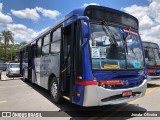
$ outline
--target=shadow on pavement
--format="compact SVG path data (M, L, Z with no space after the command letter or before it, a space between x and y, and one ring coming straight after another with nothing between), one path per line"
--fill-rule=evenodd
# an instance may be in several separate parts
M153 88L160 87L160 85L157 84L147 83L147 88Z
M50 100L50 96L49 91L48 91L45 89L35 84L33 84L29 82L24 82L28 85L42 95L50 101L59 108L60 108L60 110L56 112L60 112L63 114L59 114L63 116L58 116L60 117L71 117L71 120L83 119L87 119L93 117L106 117L117 110L119 108L127 104L126 102L126 104L114 105L99 106L93 107L84 107L76 105L68 101L64 100L61 104L57 104L53 103L51 99ZM131 106L132 106L131 111L142 111L146 112L146 109L143 108L138 106L132 105L128 105ZM118 112L118 116L123 115L121 116L125 115L125 116L129 113L126 111L121 110L124 111L119 114ZM115 116L117 114L116 112ZM64 113L66 115L63 115ZM129 116L128 118L130 118Z

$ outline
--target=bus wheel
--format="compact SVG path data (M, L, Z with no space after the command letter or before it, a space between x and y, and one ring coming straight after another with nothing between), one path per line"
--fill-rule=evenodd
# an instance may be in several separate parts
M54 77L53 76L50 86L50 94L53 102L57 103L61 102L62 99L60 93L58 82L56 78Z

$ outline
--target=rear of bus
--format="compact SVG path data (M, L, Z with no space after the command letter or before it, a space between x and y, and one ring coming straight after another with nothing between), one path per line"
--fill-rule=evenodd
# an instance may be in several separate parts
M145 54L145 58L147 70L147 80L158 80L153 78L160 78L160 57L159 48L158 44L150 42L143 42L143 45Z
M144 54L141 39L139 35L138 26L138 20L134 17L128 14L112 9L104 7L98 6L89 6L85 9L84 16L89 16L90 24L90 39L87 44L84 48L82 54L83 76L82 74L83 81L75 83L80 86L76 88L79 89L82 85L84 90L83 99L83 106L98 106L112 104L119 104L128 102L138 98L144 96L147 87L146 80ZM84 29L82 25L82 32ZM82 88L79 93L81 94Z

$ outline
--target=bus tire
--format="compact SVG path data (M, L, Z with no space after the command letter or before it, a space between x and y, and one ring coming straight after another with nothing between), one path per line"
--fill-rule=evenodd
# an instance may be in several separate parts
M59 88L58 82L56 78L57 77L53 77L51 81L50 88L50 92L51 98L54 103L60 103L62 101L61 94Z

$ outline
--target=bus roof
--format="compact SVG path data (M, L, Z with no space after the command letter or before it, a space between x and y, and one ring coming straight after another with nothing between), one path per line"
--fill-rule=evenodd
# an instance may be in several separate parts
M68 14L66 15L64 19L63 19L59 22L53 26L49 28L42 33L40 34L30 42L26 45L21 47L20 49L22 50L23 49L34 42L42 36L46 34L52 30L55 29L64 23L72 17L75 16L87 16L92 17L94 16L90 16L87 12L87 10L93 11L94 9L97 10L97 9L102 11L106 11L104 12L109 11L111 13L116 13L117 15L117 16L122 15L122 16L126 16L126 18L132 18L132 21L135 21L137 26L137 30L138 28L138 22L137 18L136 18L133 16L124 12L110 8L96 5L91 5L87 6L84 6L79 8L72 11ZM117 19L116 16L115 16L114 16L109 20L113 20L114 18L115 17L115 19ZM122 20L120 19L124 19L126 20L125 18L121 18L118 20L122 21ZM125 24L126 21L123 21ZM98 12L97 16L99 14ZM114 14L109 14L112 15ZM71 19L70 21L72 21Z

